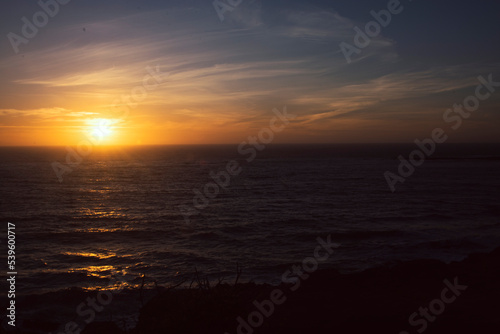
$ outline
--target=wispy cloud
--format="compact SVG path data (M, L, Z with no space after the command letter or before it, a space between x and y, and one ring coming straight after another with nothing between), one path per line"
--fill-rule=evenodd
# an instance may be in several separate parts
M280 105L289 105L297 116L288 132L300 134L342 132L342 127L350 129L367 127L370 122L418 119L445 104L439 96L474 85L477 75L493 72L499 63L481 61L447 65L410 61L399 56L400 45L383 31L351 64L347 64L338 46L341 41L352 42L355 33L352 27L365 25L359 18L349 18L335 9L291 1L283 6L261 1L245 1L221 23L210 3L176 1L143 10L129 8L110 13L82 12L70 19L62 14L51 25L23 55L10 54L0 58L0 70L3 74L0 84L0 123L6 126L56 123L74 126L92 117L109 117L118 97L131 94L131 89L143 82L146 66L158 66L169 77L135 107L121 125L130 127L207 130L211 127L219 132L258 127L268 121L270 109ZM86 6L64 7L70 13Z

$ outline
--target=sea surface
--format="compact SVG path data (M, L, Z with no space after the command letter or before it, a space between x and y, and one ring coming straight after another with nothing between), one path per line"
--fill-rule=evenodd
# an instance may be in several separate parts
M57 161L66 165L66 148L28 147L21 148L9 147L0 148L1 210L1 263L6 263L6 239L7 221L16 225L17 292L20 296L60 291L73 287L94 290L165 286L191 280L195 271L214 280L225 276L229 283L235 278L238 265L242 270L241 281L280 283L282 272L312 255L318 239L328 237L341 246L319 269L335 268L343 272L351 272L404 260L430 258L448 262L460 260L470 253L489 251L500 245L500 145L443 145L403 183L398 183L395 192L391 192L384 176L385 171L397 172L399 155L408 156L416 145L270 145L257 152L256 159L248 163L238 151L238 145L208 146L164 146L96 148L59 181L51 164ZM205 185L213 182L211 174L224 171L229 160L239 161L242 173L231 177L229 185L207 200L208 204L187 222L179 208L182 204L192 206L196 188L203 193Z

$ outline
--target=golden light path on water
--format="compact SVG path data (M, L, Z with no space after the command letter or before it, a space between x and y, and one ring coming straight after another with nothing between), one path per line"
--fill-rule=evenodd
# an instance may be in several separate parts
M87 257L91 258L104 259L110 258L116 256L116 253L113 253L111 252L107 254L99 253L93 253L75 252L66 252L62 255L75 256Z
M109 284L104 284L94 283L90 286L82 286L81 289L90 291L107 289L105 290L120 290L126 288L135 288L140 287L141 283L132 284L122 280L129 273L127 269L120 266L106 265L90 265L86 266L75 267L66 271L71 274L76 273L85 274L89 279L92 278L100 280L109 280ZM105 259L107 257L96 257L92 254L91 258Z
M138 278L137 274L132 274L129 270L127 266L115 266L108 263L99 266L99 261L112 259L118 257L129 257L133 254L124 254L118 255L119 250L114 251L110 249L100 248L96 251L92 252L74 252L68 251L60 253L65 256L79 257L79 262L90 263L94 263L89 265L75 265L65 271L70 274L82 274L86 276L91 283L87 286L82 286L81 289L89 291L101 290L116 291L126 288L130 289L137 288L141 286L140 280L134 280ZM79 229L74 232L82 233L107 233L119 231L131 231L134 229L128 226L123 227L107 228L91 228ZM139 283L130 283L130 279Z

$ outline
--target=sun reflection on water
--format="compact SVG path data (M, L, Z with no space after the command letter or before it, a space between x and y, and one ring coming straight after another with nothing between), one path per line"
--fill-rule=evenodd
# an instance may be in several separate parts
M91 233L110 232L114 232L133 231L134 229L130 227L126 226L122 227L108 228L92 228L76 229L75 232L84 233Z
M105 259L113 257L117 256L116 255L116 253L111 252L105 253L107 254L101 253L79 252L66 252L62 254L64 255L73 256L77 256L93 258L101 259Z
M137 277L130 271L128 267L111 265L108 263L104 265L96 265L96 261L113 258L118 256L117 253L110 250L102 249L95 252L73 252L71 251L60 253L67 256L74 256L81 257L84 262L94 262L94 264L89 265L83 264L77 265L65 270L69 274L82 274L90 279L87 286L82 286L81 288L88 291L103 290L101 289L111 290L134 289L140 287L140 283L135 280ZM137 282L129 282L134 280Z

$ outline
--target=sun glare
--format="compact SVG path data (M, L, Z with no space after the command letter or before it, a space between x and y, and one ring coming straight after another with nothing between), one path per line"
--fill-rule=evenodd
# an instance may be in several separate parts
M108 119L93 119L88 122L88 132L98 143L102 143L107 140L113 135L114 131L114 126L115 121Z

